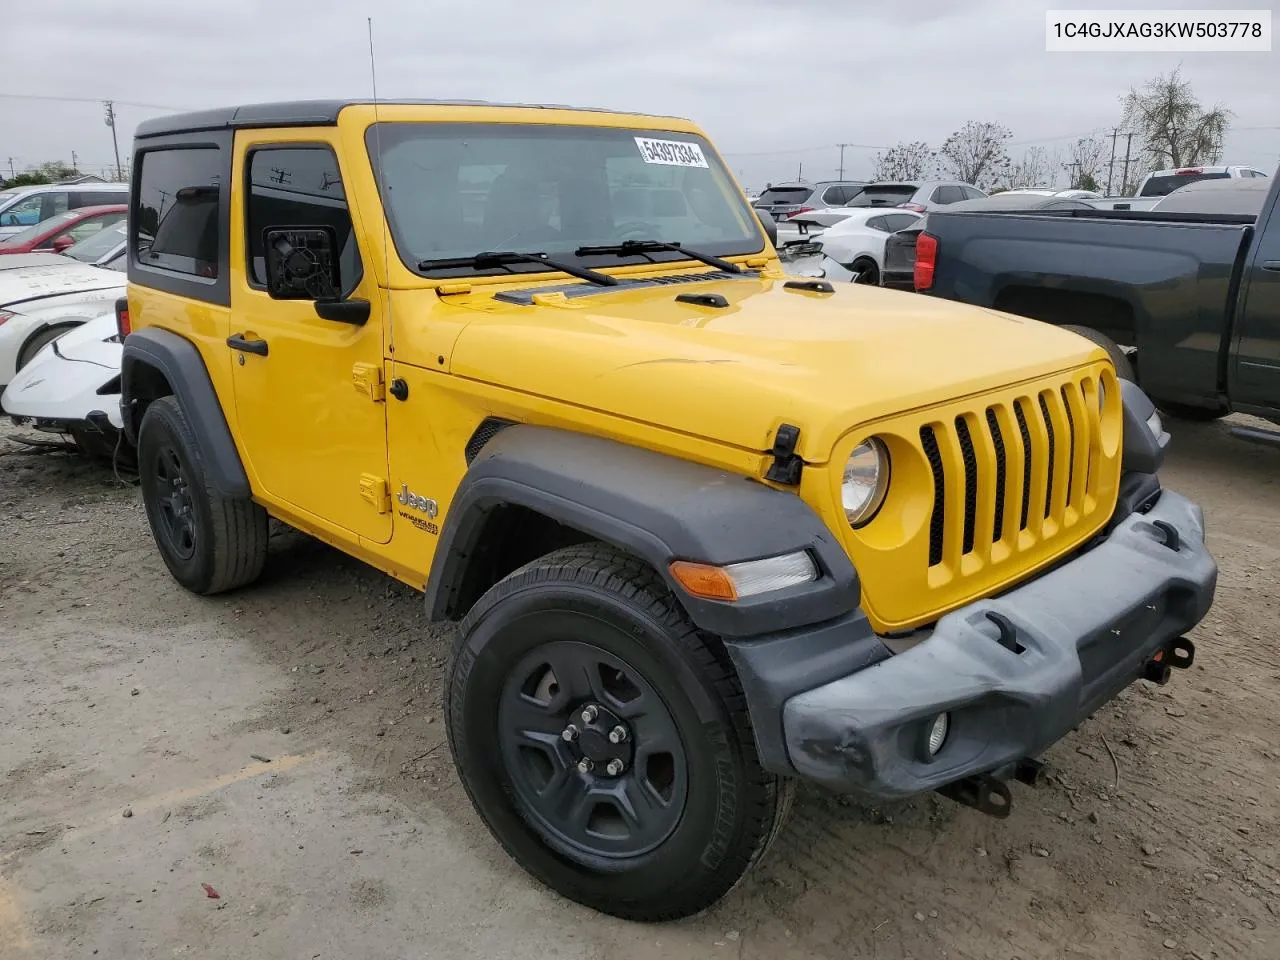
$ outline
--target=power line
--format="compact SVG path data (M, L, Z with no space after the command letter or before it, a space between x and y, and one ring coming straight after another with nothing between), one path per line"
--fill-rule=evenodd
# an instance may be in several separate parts
M0 93L0 98L14 100L35 100L65 102L103 104L104 98L99 97L74 97L43 95ZM123 100L113 100L115 104L145 109L150 109L173 112L180 112L191 108L146 103Z

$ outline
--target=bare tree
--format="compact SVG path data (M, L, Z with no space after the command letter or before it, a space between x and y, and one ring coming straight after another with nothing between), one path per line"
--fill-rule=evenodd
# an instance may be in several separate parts
M881 181L921 180L927 178L937 169L937 154L923 141L897 143L875 157L875 166L872 176L874 180Z
M1151 170L1214 163L1221 158L1224 138L1234 114L1219 103L1207 111L1195 96L1189 81L1182 78L1180 66L1166 76L1162 75L1148 81L1141 92L1133 88L1122 99L1125 125L1135 132L1142 145L1142 153Z
M985 189L1007 177L1011 166L1005 145L1012 135L1008 129L998 123L969 121L945 140L938 153L948 172L956 179Z
M1106 165L1107 145L1098 135L1077 139L1069 148L1070 164L1072 172L1072 188L1098 191L1103 169Z
M1027 149L1019 160L1010 165L1007 179L1013 188L1036 188L1052 186L1056 180L1053 162L1047 149L1041 146L1032 146Z

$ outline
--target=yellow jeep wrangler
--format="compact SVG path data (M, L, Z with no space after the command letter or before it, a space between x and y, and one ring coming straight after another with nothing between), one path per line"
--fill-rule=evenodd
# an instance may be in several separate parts
M445 701L449 740L459 777L499 843L532 874L570 898L622 917L652 921L692 914L728 892L779 832L797 778L878 799L936 791L999 817L1010 809L1009 779L1036 780L1039 754L1139 677L1162 683L1194 656L1184 635L1210 608L1217 578L1198 507L1157 482L1168 436L1149 401L1090 340L1045 324L917 295L784 275L770 234L699 127L680 118L466 102L323 102L251 105L144 122L134 144L128 297L121 302L123 422L137 449L143 499L155 541L172 575L189 590L208 595L251 584L267 563L269 514L422 590L432 619L460 621Z

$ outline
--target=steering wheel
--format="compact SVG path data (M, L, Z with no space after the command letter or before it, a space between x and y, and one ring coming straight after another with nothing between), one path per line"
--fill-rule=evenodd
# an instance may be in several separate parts
M612 239L620 242L632 239L643 240L661 239L661 229L654 224L642 221L631 221L620 224L613 230Z

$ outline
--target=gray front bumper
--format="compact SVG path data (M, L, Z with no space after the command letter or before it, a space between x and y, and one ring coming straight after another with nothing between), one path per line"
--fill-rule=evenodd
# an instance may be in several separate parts
M940 619L930 637L902 653L789 699L783 709L783 730L790 761L799 775L838 789L889 799L929 791L973 774L993 771L1045 750L1137 678L1153 655L1200 621L1212 605L1218 566L1205 548L1202 510L1185 498L1166 490L1149 513L1130 515L1103 542L1065 564L997 598L978 601ZM936 758L925 760L920 741L928 724L942 711L950 712L951 730ZM1003 616L1016 630L1018 653L999 643L1000 629L987 613ZM1167 545L1167 533L1156 524L1172 526L1179 542L1176 550Z

